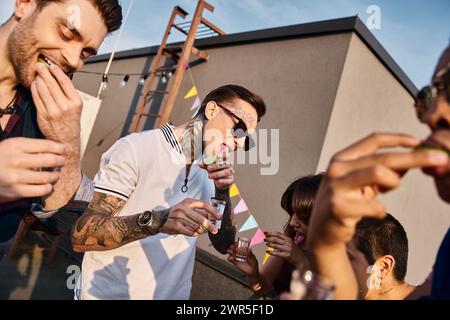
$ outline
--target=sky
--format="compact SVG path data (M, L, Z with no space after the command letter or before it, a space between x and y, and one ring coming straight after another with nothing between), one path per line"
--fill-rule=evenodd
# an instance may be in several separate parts
M372 17L367 11L372 4L380 7L381 28L371 30L378 40L417 86L421 87L429 83L438 58L444 49L450 42L450 0L291 0L208 0L216 8L214 13L206 13L206 17L228 34L331 19L358 15L365 24ZM167 23L174 6L178 5L193 14L198 0L135 0L128 22L124 27L122 38L119 45L119 50L124 50L160 44ZM15 0L0 0L0 22L5 21L12 13ZM118 32L107 38L99 53L111 53ZM130 0L120 0L125 12ZM170 37L174 42L182 39L182 35Z

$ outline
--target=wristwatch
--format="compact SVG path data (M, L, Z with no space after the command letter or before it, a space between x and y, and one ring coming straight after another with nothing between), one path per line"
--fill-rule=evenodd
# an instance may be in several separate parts
M165 209L158 211L146 211L142 213L138 216L137 223L140 229L144 232L149 235L154 235L158 233L161 227L165 224L167 220L169 215L170 209Z
M158 218L157 220L155 213L151 211L145 211L139 215L138 220L137 218L137 223L141 230L145 232L146 234L150 235L154 235L158 233L159 231L159 223L157 223Z

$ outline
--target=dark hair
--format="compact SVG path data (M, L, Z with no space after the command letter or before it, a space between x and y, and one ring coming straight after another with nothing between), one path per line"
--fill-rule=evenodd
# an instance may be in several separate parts
M303 223L308 224L310 219L315 198L323 178L325 174L321 173L320 174L307 176L297 179L287 188L282 197L281 202L281 207L288 213L290 217L295 214ZM285 234L291 237L294 237L294 232L288 221L284 228Z
M394 271L393 271L395 279L400 282L404 281L407 271L408 249L408 241L406 232L400 222L389 214L384 219L366 218L362 219L357 225L354 240L357 249L362 252L369 264L373 265L378 258L387 255L392 255L395 260Z
M112 33L120 28L122 23L122 9L120 5L118 0L87 0L94 4L101 14L103 18L108 33ZM52 2L56 3L58 2L62 2L65 0L36 0L38 10L40 10Z
M243 87L238 85L233 85L229 84L218 88L210 92L205 98L202 103L197 115L204 115L206 107L209 102L214 101L220 104L224 103L238 99L242 99L250 104L255 108L258 115L258 123L265 114L266 112L266 105L262 98L254 93Z

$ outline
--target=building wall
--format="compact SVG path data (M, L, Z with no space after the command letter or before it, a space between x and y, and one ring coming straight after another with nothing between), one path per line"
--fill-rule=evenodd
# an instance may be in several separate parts
M263 230L281 230L287 220L287 216L280 208L281 195L289 184L297 177L325 170L331 154L358 138L375 130L398 130L416 133L420 136L426 136L426 130L416 123L411 105L412 97L354 33L330 35L206 49L210 56L210 60L191 68L192 78L202 99L211 90L219 86L230 83L241 84L261 95L268 104L268 113L259 126L263 129L279 129L279 172L272 176L264 176L260 174L261 165L236 165L236 180L242 196ZM423 280L431 266L438 244L448 223L437 223L450 217L443 214L444 208L435 197L430 181L416 172L405 177L405 184L399 192L386 198L391 211L405 226L409 235L411 251L408 279L416 283ZM110 88L106 94L83 163L83 170L92 177L97 170L100 157L123 133L136 105L142 87L137 87L138 77L131 77L128 87L123 89L119 88L120 77L111 76ZM234 280L228 279L202 263L196 262L192 298L206 298L211 290L211 298L227 298L218 291L212 293L210 280L218 278L218 288L225 289L229 286L234 286L238 297L244 299L247 294ZM183 96L193 85L191 78L186 74L170 121L176 125L188 121L192 115L190 109L193 99L184 101ZM142 57L115 61L112 66L111 73L139 73L148 71L152 57ZM79 74L75 78L76 87L95 96L102 76ZM208 237L201 237L198 242L199 247L217 257L223 258L210 247ZM106 62L88 64L84 70L103 72ZM264 246L260 246L254 251L261 260L264 254ZM244 223L246 215L237 215L238 227ZM427 215L432 207L433 216ZM426 194L419 197L419 192Z
M428 134L428 129L417 121L413 108L413 98L380 62L360 39L357 35L353 35L332 114L317 170L325 170L329 160L335 152L375 131L384 132L399 132L411 134L424 139ZM407 280L415 284L422 283L430 272L440 243L450 223L450 217L448 209L438 197L431 179L416 170L407 174L398 190L382 198L385 202L390 213L394 215L404 226L409 238L409 258Z
M281 196L289 184L297 177L314 173L316 168L343 66L351 35L351 33L334 35L251 44L239 46L209 49L210 61L192 69L192 75L202 97L215 88L228 83L240 84L261 95L267 103L268 111L258 128L279 130L279 171L274 175L261 176L261 165L236 165L236 182L241 194L261 228L270 231L281 231L288 218L287 214L280 207ZM187 121L192 115L189 109L191 101L185 102L181 93L187 92L193 84L187 76L184 82L172 116L172 121L177 124ZM208 244L208 239L200 239L199 246L213 254L217 254ZM258 258L264 258L265 246L259 246L254 249ZM243 224L248 215L244 214L236 217L238 227ZM252 237L255 230L243 235Z
M131 113L130 110L135 105L143 86L138 85L139 76L132 76L126 88L121 88L119 84L123 77L110 75L109 78L108 90L104 93L102 104L90 138L82 164L84 172L92 178L97 172L101 155L112 146L113 143L119 139L126 128L127 119ZM148 72L152 57L142 57L138 58L118 60L112 64L110 73L144 73ZM101 75L78 73L74 76L74 83L78 89L93 96L97 96L98 89L102 79ZM105 69L107 62L99 62L86 65L83 71L98 72L103 73ZM103 142L99 147L98 143L103 140Z
M245 300L250 298L253 293L249 288L236 281L231 280L229 277L211 268L207 265L197 260L194 267L193 280L192 279L193 285L190 300Z

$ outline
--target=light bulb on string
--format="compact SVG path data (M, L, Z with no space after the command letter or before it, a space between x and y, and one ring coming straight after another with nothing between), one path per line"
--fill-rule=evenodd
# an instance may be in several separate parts
M172 72L168 72L167 76L170 78L174 75L173 74Z
M147 78L147 75L146 75L142 77L141 77L139 81L139 85L144 85Z
M164 84L168 83L167 82L167 78L165 73L162 74L161 82Z
M126 74L124 78L120 83L120 87L125 88L127 85L130 78L130 77L127 73L127 76Z
M104 92L108 90L108 76L107 74L103 74L102 79L102 92Z

